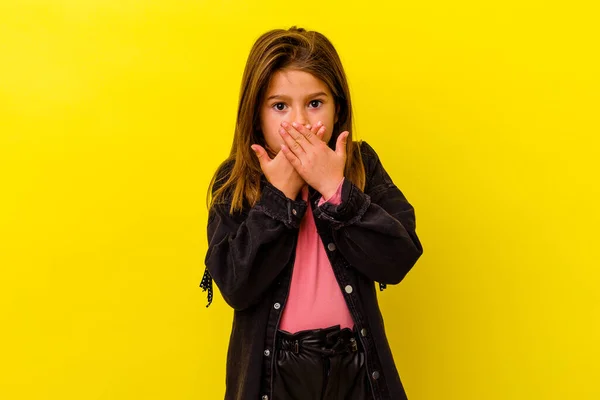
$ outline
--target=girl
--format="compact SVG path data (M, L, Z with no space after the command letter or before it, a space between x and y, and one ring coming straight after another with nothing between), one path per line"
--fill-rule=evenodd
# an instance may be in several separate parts
M381 291L389 284L398 284L418 260L423 250L415 231L414 209L395 185L370 145L351 140L352 112L349 89L338 54L328 39L318 32L293 27L288 30L272 30L261 36L251 50L243 76L236 128L230 155L216 171L209 189L211 196L208 224L209 247L205 261L207 267L200 286L208 291L209 305L212 300L212 279L217 284L225 300L235 311L227 358L226 399L247 400L320 400L407 399L387 341L374 285L378 281Z

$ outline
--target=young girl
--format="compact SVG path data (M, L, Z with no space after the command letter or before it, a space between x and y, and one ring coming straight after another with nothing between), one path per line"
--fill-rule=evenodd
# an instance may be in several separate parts
M209 305L212 300L212 279L217 284L225 300L235 311L227 358L226 399L247 400L320 400L407 399L385 335L374 283L378 282L381 290L402 280L422 254L422 247L416 234L414 210L387 173L373 148L366 143L352 141L352 112L349 89L338 54L328 39L318 32L293 27L288 30L272 30L261 36L251 50L243 76L236 128L230 155L217 170L209 188L212 197L209 209L207 267L200 286L208 291Z

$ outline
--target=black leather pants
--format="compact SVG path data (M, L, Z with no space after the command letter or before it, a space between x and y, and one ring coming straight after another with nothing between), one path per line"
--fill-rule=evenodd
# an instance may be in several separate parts
M365 367L365 355L360 345L360 341L356 332L347 328L341 330L339 325L324 329L302 331L294 334L279 330L277 334L276 356L273 380L273 400L373 400Z

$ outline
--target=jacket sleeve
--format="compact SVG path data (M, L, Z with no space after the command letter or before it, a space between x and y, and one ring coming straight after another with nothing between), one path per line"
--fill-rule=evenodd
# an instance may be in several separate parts
M342 186L342 200L339 205L324 203L315 212L315 216L330 222L336 246L348 263L369 278L382 284L397 284L403 279L423 253L423 249L416 232L416 223L414 210L403 194L392 181L372 147L363 141L361 145L367 178L365 193L346 178Z
M239 311L250 307L258 302L261 297L287 264L295 248L298 227L307 207L306 201L292 201L266 180L259 201L250 209L234 215L229 213L230 204L216 204L210 209L207 229L209 246L205 259L207 270L219 289L226 302L233 308ZM209 291L209 303L212 296Z

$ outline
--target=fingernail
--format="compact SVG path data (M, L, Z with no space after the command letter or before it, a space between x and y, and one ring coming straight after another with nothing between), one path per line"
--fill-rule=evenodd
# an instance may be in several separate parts
M287 122L285 121L284 121L280 124L284 127L287 128L289 126Z
M296 122L292 122L292 126L295 128L298 127L298 123Z

